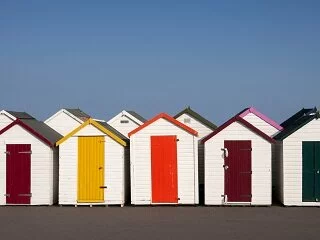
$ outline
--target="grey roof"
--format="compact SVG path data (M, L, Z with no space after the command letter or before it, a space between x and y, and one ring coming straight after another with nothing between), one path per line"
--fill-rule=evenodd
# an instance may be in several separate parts
M118 131L107 123L108 122L102 121L97 121L98 123L110 131L116 135L121 139L124 141L128 142L127 143L129 142L129 138L125 136Z
M87 114L80 109L78 108L74 109L70 108L63 108L66 110L76 117L84 121L90 118L90 115Z
M133 116L137 119L144 123L144 122L148 121L140 115L134 111L128 110L125 111L127 112Z
M50 142L52 146L59 140L64 136L61 135L57 132L44 123L35 119L20 119L21 121L40 135L46 139Z
M4 110L13 116L18 119L34 119L34 117L29 114L25 112L12 111L6 110Z

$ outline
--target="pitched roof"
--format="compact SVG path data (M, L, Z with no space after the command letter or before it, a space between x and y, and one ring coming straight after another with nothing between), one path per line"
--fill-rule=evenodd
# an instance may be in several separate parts
M275 140L282 140L286 138L299 129L314 119L316 119L320 118L320 114L316 107L312 109L303 109L298 112L283 123L286 127L285 129L274 137Z
M8 112L11 115L15 117L15 118L24 119L34 119L34 117L29 114L25 112L12 111L6 110L4 111Z
M205 118L190 108L190 106L189 106L174 116L175 120L176 119L182 115L185 114L187 114L196 119L200 122L202 123L212 130L214 130L218 127L216 125Z
M60 139L62 136L47 125L44 123L35 119L17 119L0 131L0 135L2 134L11 128L16 125L19 125L29 132L37 137L51 147L53 147L54 146L56 141Z
M226 128L230 125L235 122L239 122L240 123L252 131L271 143L273 143L276 141L270 137L260 130L251 124L241 117L237 115L236 115L220 126L214 131L210 134L202 139L201 142L203 144L210 139Z
M282 123L280 125L284 128L288 127L289 126L298 120L302 117L306 115L307 113L312 111L316 109L314 108L302 108L302 109L293 115Z
M198 132L182 123L178 121L169 115L165 113L160 113L153 118L147 121L142 125L130 132L128 134L129 137L134 134L151 124L160 119L161 118L165 119L175 125L179 127L193 135L197 136L198 134Z
M252 107L248 108L246 108L236 115L242 118L243 118L250 113L252 113L267 123L275 128L280 131L284 128L278 124L274 121L254 108Z
M110 130L110 126L106 127L105 123L101 124L102 122L95 121L94 119L90 118L88 120L83 123L78 127L62 138L58 141L56 142L56 146L58 146L64 142L82 129L88 125L92 125L101 131L109 136L113 139L120 144L124 146L127 146L127 142L121 138L125 137L122 134L118 135L119 134L115 132Z
M85 121L89 119L91 117L80 109L78 108L72 109L74 108L63 108L67 111L76 117L82 120L83 121Z
M102 121L97 121L98 123L107 129L112 132L124 141L128 142L127 143L129 142L129 138L128 138L122 134L114 128L107 123L108 122Z
M140 115L134 111L130 110L126 110L127 114L128 113L140 121L144 123L144 122L148 121Z

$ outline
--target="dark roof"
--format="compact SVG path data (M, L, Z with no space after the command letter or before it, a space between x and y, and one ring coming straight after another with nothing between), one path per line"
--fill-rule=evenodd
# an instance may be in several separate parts
M34 119L34 117L29 114L25 112L10 111L6 110L4 110L16 118L21 119Z
M273 143L276 141L270 137L266 134L251 124L239 116L237 115L234 117L233 117L226 122L224 124L220 126L214 131L210 134L202 139L201 142L203 144L221 131L226 128L230 125L235 122L238 122L242 124L248 128L253 132L254 132L263 138L271 143Z
M215 130L217 127L216 125L203 117L202 116L191 109L190 106L189 106L174 116L175 119L186 113L187 114L191 116L199 121L211 129L211 130Z
M20 119L22 122L31 128L36 132L37 132L44 137L53 145L60 139L64 136L61 135L57 132L44 123L35 119Z
M282 140L286 138L299 129L314 119L318 119L320 116L319 111L315 108L311 109L308 109L309 111L306 109L302 109L287 120L284 122L286 127L285 127L283 131L282 131L273 138L276 140Z
M144 122L148 121L140 115L134 111L128 110L125 111L127 112L133 116L137 119L144 123Z
M314 110L316 109L314 108L302 108L302 109L286 120L282 123L280 125L284 128L288 127L289 126L298 120L309 112L313 111Z
M78 107L77 109L65 108L65 110L66 110L76 117L84 121L85 121L91 117L80 109Z
M127 141L125 142L129 143L129 138L128 138L115 129L106 122L102 121L95 121L97 122L104 127L116 135L121 139L124 141Z
M45 143L51 147L55 146L55 142L62 138L63 136L58 133L51 128L47 125L46 124L35 119L17 119L11 123L1 130L0 131L0 135L2 134L12 127L16 125L19 125L32 134L37 137Z

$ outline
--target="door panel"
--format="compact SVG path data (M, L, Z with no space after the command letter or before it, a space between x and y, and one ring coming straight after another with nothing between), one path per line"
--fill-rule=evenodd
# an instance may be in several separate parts
M78 203L87 203L104 202L104 154L105 148L104 139L103 135L98 137L78 137Z
M225 149L227 149L225 159L225 193L228 202L251 202L252 197L251 182L252 173L251 160L251 141L225 141L224 144Z
M6 195L7 193L6 202L8 204L30 204L31 192L31 144L7 144L6 147L7 156L6 157Z
M176 136L151 136L151 154L152 176L152 203L178 203L177 175L177 141Z
M302 202L309 202L320 201L320 171L319 173L320 167L320 142L315 142L309 141L311 142L302 142Z

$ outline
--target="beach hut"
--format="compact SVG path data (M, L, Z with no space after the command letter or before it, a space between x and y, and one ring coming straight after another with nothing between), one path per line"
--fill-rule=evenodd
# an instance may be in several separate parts
M285 206L320 206L320 115L317 108L312 108L308 109L302 109L280 125L285 129L273 138L277 141L276 148L277 164L274 169L278 170L274 172L276 179L276 196Z
M110 205L114 204L123 206L128 198L130 193L129 184L130 181L129 176L130 170L128 157L126 155L126 148L128 145L128 139L105 122L94 120L90 118L83 123L57 142L56 145L59 146L59 158L60 162L59 171L59 205Z
M129 132L130 132L141 125L147 120L134 111L124 110L118 114L107 122L110 125L125 136L127 137Z
M58 111L58 112L54 114L46 120L43 122L59 133L64 136L73 130L78 127L84 122L90 118L91 117L80 109L76 108L65 108Z
M17 119L32 119L35 117L33 117L29 114L25 112L21 112L5 110L1 110L3 111L0 111L0 130L8 125Z
M199 200L198 191L198 133L194 130L165 113L161 113L129 133L130 141L130 146L131 186L131 203L135 205L166 204L198 204Z
M272 201L271 165L272 159L272 144L275 141L269 136L238 115L236 115L203 139L202 142L205 146L205 205L226 205L224 204L234 205L238 204L243 205L271 205Z
M201 139L209 134L217 128L217 126L199 114L193 110L189 106L178 113L174 116L175 119L190 127L198 132L198 139ZM199 186L200 196L201 198L201 195L203 200L204 184L204 145L199 140L198 147L198 160L199 182Z
M57 202L58 190L58 150L55 146L55 142L62 137L62 136L42 122L30 117L23 119L17 119L13 121L8 125L0 130L0 205L51 205Z

